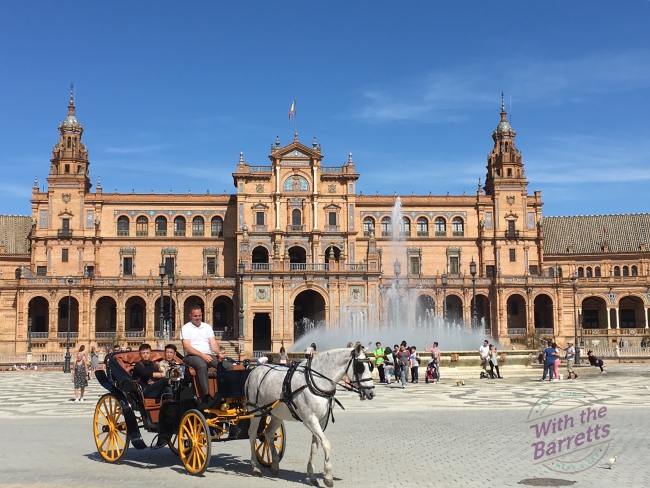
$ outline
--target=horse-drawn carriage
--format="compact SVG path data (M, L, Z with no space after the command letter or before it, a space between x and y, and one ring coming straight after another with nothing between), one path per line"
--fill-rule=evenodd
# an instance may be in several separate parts
M116 463L124 459L130 444L137 449L144 449L148 447L141 437L141 429L157 434L152 443L152 447L168 446L181 460L186 470L193 475L200 475L205 471L210 461L212 442L222 442L249 438L250 418L262 416L267 420L259 424L255 447L255 451L258 461L265 466L271 466L271 455L265 430L268 420L267 414L275 405L256 411L247 412L244 384L253 367L247 364L235 364L232 371L220 371L216 376L214 370L210 370L209 379L211 395L218 391L221 399L212 408L200 409L196 399L199 395L194 370L190 367L185 375L180 354L176 358L179 366L170 370L171 395L167 394L158 399L144 397L141 387L131 375L135 363L140 361L140 354L136 351L115 353L107 364L107 371L96 371L96 378L109 391L99 399L94 412L93 425L95 442L100 455L107 462ZM281 458L284 454L286 437L283 423L276 429L272 440ZM152 351L151 360L156 363L164 358L164 351Z
M130 444L137 449L148 448L141 435L141 429L158 434L151 443L152 448L168 446L174 453L178 454L186 470L193 475L203 474L210 463L212 443L248 438L251 445L251 463L254 475L261 476L258 461L276 475L286 447L285 421L301 421L312 434L312 447L307 467L310 483L317 484L313 468L313 459L320 444L325 454L324 481L327 486L333 486L330 444L323 433L330 420L334 421L333 408L338 401L333 397L345 376L350 380L344 387L357 393L362 400L374 398L372 374L373 362L367 358L360 345L353 349L338 349L321 353L309 360L287 366L274 365L254 366L247 364L235 364L232 370L209 375L210 395L220 399L209 407L198 402L199 392L194 370L183 365L170 372L172 394L164 394L160 399L146 398L141 388L131 375L134 365L141 359L138 352L115 353L108 362L106 371L96 371L97 380L109 391L97 402L93 422L95 443L102 459L114 464L124 459ZM150 361L156 363L164 358L163 351L152 351ZM182 357L177 353L176 360L182 364Z

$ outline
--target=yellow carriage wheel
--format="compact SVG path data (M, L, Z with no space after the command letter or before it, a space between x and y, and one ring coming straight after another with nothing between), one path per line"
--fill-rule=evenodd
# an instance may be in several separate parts
M168 446L173 453L178 456L180 453L178 445L178 435L174 434L168 442Z
M193 475L199 475L203 474L209 465L211 454L211 440L208 426L205 418L202 413L197 410L189 410L183 417L180 424L178 434L178 445L180 453L180 457L186 470Z
M264 467L271 467L272 461L270 447L267 442L266 437L264 437L270 419L267 415L265 419L265 426L263 432L255 439L255 452L258 460ZM286 443L286 436L284 422L282 422L275 432L273 437L273 441L280 460L282 460L284 454ZM260 440L261 437L264 440Z
M96 406L93 421L94 438L99 453L105 461L112 463L116 463L122 460L126 454L129 447L128 430L122 408L117 398L113 395L109 393L101 397Z

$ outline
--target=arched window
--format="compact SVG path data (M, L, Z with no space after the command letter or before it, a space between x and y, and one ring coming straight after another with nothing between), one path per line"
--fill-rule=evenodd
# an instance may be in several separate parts
M375 224L375 220L371 217L366 217L363 222L363 226L364 236L368 237L371 233L374 234Z
M411 235L411 230L410 219L407 217L403 217L401 232L403 236L410 237Z
M428 222L426 218L424 217L419 217L417 220L416 224L417 230L417 236L420 237L428 237L429 234L428 229Z
M136 221L136 236L147 236L148 234L148 218L144 216L139 216Z
M584 276L584 269L583 267L579 267L577 271L577 277L579 278L583 278Z
M619 266L615 266L614 269L614 276L616 277L620 277L621 275L620 271L620 267Z
M155 235L158 236L166 236L167 234L167 219L163 216L157 216L155 222Z
M594 272L595 277L601 277L601 268L599 267L595 267Z
M174 236L185 236L186 234L186 222L185 218L181 216L178 216L174 218Z
M71 148L71 139L69 136L67 139L67 148Z
M216 216L211 219L211 236L214 237L223 237L223 220L220 216Z
M391 218L389 217L383 217L381 221L381 233L382 237L388 237L392 236L392 225Z
M591 278L592 276L592 269L591 267L587 267L586 270L586 276L587 278Z
M129 236L129 218L125 216L122 216L118 218L117 225L117 235L120 236Z
M634 266L631 266L631 276L637 276L638 274L638 269L636 265L632 265Z
M300 210L298 209L294 209L291 213L291 220L292 230L300 231L304 230L302 228L302 215Z
M204 221L203 217L199 216L195 216L192 222L192 235L195 236L204 236L205 231L204 228Z
M623 276L625 277L629 276L629 270L628 266L623 266Z
M554 268L550 267L549 269L548 267L548 276L550 277L554 277L555 275Z
M435 236L438 237L445 237L446 235L446 220L442 217L437 217L434 222Z
M461 237L464 236L464 223L461 217L455 217L452 222L452 228L453 236L457 237Z
M507 141L505 144L505 152L508 153L509 151L509 144Z

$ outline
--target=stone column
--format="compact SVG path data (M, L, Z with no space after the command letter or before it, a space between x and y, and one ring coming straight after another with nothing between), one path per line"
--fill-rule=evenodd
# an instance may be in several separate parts
M610 308L606 308L607 322L607 329L611 329L611 319Z
M647 308L645 308L645 329L648 329L649 327L648 321L649 317L649 312L648 314L649 309Z
M618 306L615 308L616 312L616 329L620 329L620 315L619 308Z

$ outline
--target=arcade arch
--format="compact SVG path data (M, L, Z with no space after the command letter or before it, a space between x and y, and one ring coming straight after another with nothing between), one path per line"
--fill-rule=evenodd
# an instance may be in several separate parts
M294 300L293 307L294 340L298 339L311 329L321 326L326 319L325 308L325 300L321 294L313 290L304 290L297 295Z

